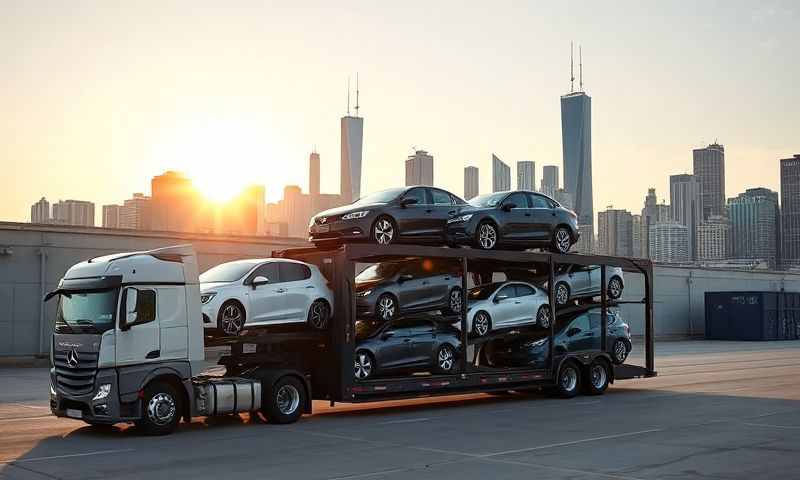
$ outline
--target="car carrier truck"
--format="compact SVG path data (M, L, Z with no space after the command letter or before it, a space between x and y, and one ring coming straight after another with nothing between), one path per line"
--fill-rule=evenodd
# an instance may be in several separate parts
M302 326L295 329L246 329L237 337L205 338L201 310L197 258L191 246L180 246L94 258L71 267L46 299L59 298L51 345L50 406L55 416L79 419L95 426L131 421L148 434L166 434L175 430L181 419L246 412L263 416L270 423L290 423L312 410L312 399L334 402L364 402L425 396L549 388L568 398L590 384L592 368L603 368L605 384L595 385L591 393L600 393L615 379L655 376L653 348L652 267L647 260L606 257L413 246L354 244L325 249L313 247L273 252L273 256L299 260L317 265L334 291L334 315L326 331L313 331ZM469 279L491 278L502 265L507 277L518 271L536 271L552 284L557 264L600 265L603 276L606 266L615 266L644 275L644 298L634 301L644 307L645 366L615 365L605 344L606 324L603 320L597 347L566 352L553 345L555 322L550 322L548 364L543 367L492 368L481 364L481 347L493 337L473 338L466 325L468 302L462 302L461 314L442 319L460 325L461 347L458 351L457 368L450 374L421 373L363 380L354 376L354 358L357 347L354 279L359 265L410 258L445 258L462 262L462 291L469 292ZM223 376L202 375L206 345L230 345L230 353L218 361L226 369ZM604 317L611 303L603 291L598 305ZM520 329L499 330L491 335L517 335ZM558 317L554 296L550 290L550 306Z

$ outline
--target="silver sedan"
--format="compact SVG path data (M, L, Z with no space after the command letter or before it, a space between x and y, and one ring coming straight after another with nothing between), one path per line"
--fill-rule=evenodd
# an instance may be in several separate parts
M555 295L556 304L563 305L575 299L596 297L601 294L601 275L600 266L594 265L590 266L578 265L564 265L557 273L555 277ZM606 287L607 295L610 300L616 300L621 297L624 287L624 280L622 268L616 267L606 267Z

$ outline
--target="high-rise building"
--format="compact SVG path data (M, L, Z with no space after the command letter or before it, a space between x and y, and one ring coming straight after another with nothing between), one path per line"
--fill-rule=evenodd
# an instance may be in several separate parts
M573 250L578 253L587 254L593 254L597 252L595 239L594 226L592 225L582 225L578 224L579 238L578 242L574 245Z
M541 192L554 198L555 192L559 190L559 167L552 165L545 165L543 168L543 175L541 181L540 193Z
M38 202L34 203L31 207L31 223L43 224L50 223L51 219L50 212L50 203L43 196Z
M139 230L152 230L151 207L151 198L141 193L134 193L132 198L125 200L120 209L119 216L119 228Z
M633 257L638 258L644 258L643 252L642 241L642 230L641 226L642 222L642 217L638 214L633 214L632 217L632 252Z
M564 207L570 209L574 209L574 199L572 195L564 189L559 189L554 192L554 194L552 198Z
M215 226L215 232L233 235L242 235L253 236L266 234L266 228L265 224L266 218L265 187L261 185L252 185L246 187L231 201L222 208L221 222ZM304 223L308 224L307 216Z
M766 188L752 188L727 201L732 235L732 259L761 259L766 261L771 268L777 268L780 237L780 215L778 193Z
M321 178L320 161L320 154L314 151L309 155L309 192L312 196L320 194L320 182Z
M494 154L492 154L492 192L506 191L511 189L511 180L510 167L502 161Z
M464 199L469 200L479 195L479 168L472 166L468 166L464 168Z
M781 256L783 268L793 268L800 267L800 154L795 154L792 158L780 159L781 202L782 218L781 222L782 238Z
M652 223L649 228L648 239L649 244L648 247L650 257L654 262L665 263L685 263L689 261L688 250L688 227L677 222L671 221Z
M688 227L689 235L689 259L696 259L697 237L697 226L703 220L700 191L700 185L695 176L687 174L670 175L670 202L671 210L670 215L673 220Z
M426 151L422 150L416 150L414 154L409 156L405 162L405 186L424 185L433 186L434 179L433 166L434 161L433 156Z
M92 202L76 200L63 200L52 205L52 223L63 225L82 226L94 227L95 223L95 206Z
M656 193L654 188L649 188L645 200L644 207L641 212L641 242L643 258L653 258L649 253L649 227L655 223L667 221L670 217L670 207L664 204L658 204Z
M535 162L531 161L517 161L517 190L524 190L535 191Z
M358 100L356 106L356 116L350 116L348 106L348 114L341 118L341 154L340 191L342 203L347 205L361 197L362 154L363 132L363 118L358 116Z
M714 262L727 259L728 255L730 240L730 226L727 217L713 215L697 225L696 240L696 260L703 263Z
M113 228L115 229L120 228L120 215L121 205L112 204L108 205L102 205L102 228Z
M606 210L598 213L598 253L602 255L621 256L628 257L633 256L633 219L631 213L626 210L609 208Z
M562 148L564 172L564 188L573 195L579 224L593 225L594 221L592 174L591 117L591 99L584 91L570 93L561 97Z
M152 229L158 231L193 232L210 232L214 230L214 219L212 215L202 214L202 202L199 194L193 186L191 180L180 172L168 171L151 179L151 215Z
M724 156L724 145L715 143L703 148L693 150L693 173L700 185L701 207L703 220L712 215L725 216L725 179Z

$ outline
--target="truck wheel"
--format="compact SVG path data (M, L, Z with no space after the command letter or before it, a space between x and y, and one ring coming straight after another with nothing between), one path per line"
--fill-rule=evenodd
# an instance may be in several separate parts
M262 408L263 412L270 423L281 424L286 424L293 423L301 417L306 400L305 388L297 378L290 376L285 376L278 380L273 386L266 399L266 404Z
M142 418L134 423L147 435L165 435L171 433L176 429L181 417L182 408L181 403L181 397L172 385L168 383L155 381L151 383L145 388L142 407Z
M557 378L556 389L556 393L563 398L571 398L577 395L580 389L581 379L580 371L573 361L568 361L562 365Z
M609 385L609 373L607 363L601 360L594 360L590 365L588 371L588 378L585 384L585 392L590 395L602 395Z

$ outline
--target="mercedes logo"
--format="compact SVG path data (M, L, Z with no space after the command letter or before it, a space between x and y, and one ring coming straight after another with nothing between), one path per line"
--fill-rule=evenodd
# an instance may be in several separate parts
M78 365L78 352L76 348L72 348L67 354L66 361L68 366L72 368L76 368Z

